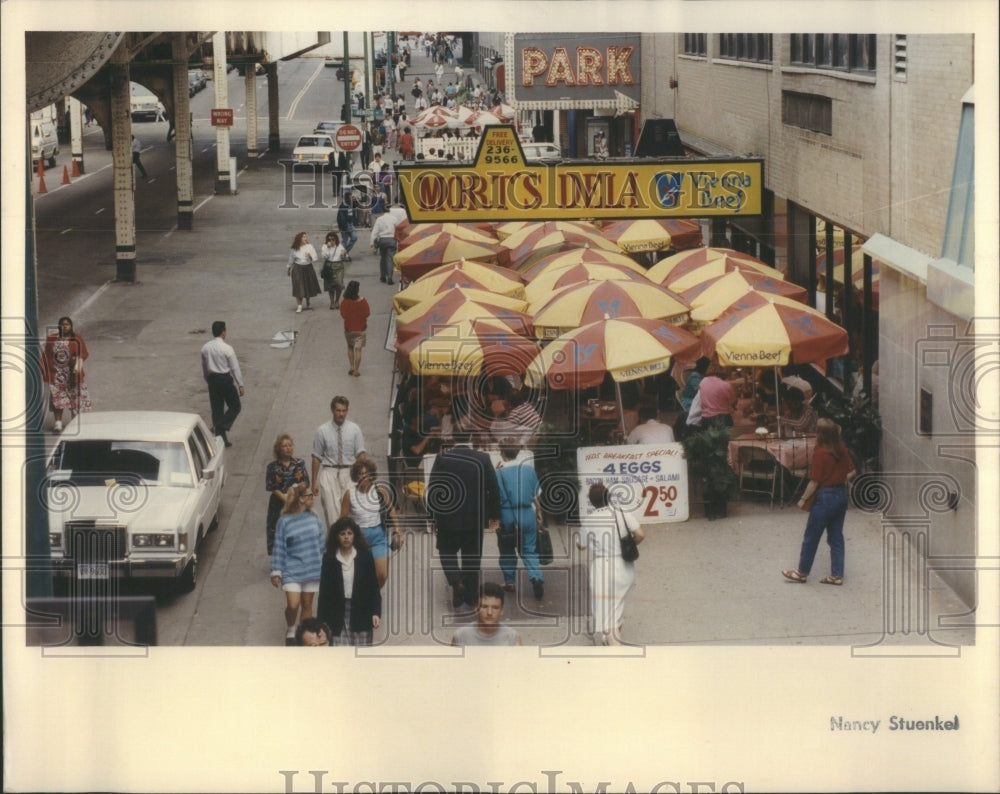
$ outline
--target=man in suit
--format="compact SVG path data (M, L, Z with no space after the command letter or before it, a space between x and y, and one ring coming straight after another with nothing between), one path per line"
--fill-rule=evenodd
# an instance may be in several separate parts
M436 457L429 479L426 501L437 528L437 547L446 579L453 590L452 605L457 608L464 603L474 607L477 603L484 526L495 532L499 526L500 512L500 494L495 470L488 453L472 449L469 433L455 432L455 446Z

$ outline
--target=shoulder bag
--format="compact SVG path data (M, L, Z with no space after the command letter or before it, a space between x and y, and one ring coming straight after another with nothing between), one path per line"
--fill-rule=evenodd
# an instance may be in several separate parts
M639 551L635 539L626 525L626 531L624 535L622 534L618 519L618 511L612 508L617 533L620 544L622 559L626 562L633 562L639 558Z

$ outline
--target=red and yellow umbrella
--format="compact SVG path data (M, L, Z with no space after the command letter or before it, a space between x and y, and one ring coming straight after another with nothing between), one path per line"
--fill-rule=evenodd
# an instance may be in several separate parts
M404 289L396 293L393 298L393 305L397 313L433 295L440 295L454 288L475 289L520 299L524 299L524 286L516 274L500 267L467 260L447 264L433 269Z
M525 379L528 386L537 387L547 384L554 389L579 389L600 385L608 372L616 382L628 381L668 371L674 357L684 361L698 358L700 346L697 338L682 328L658 320L635 317L605 318L568 332L546 345L527 369Z
M686 249L701 245L702 231L699 222L684 219L637 219L633 220L611 221L601 224L600 233L614 243L624 252L633 253L666 250L670 248L677 250Z
M400 245L400 249L413 244L426 237L443 232L470 241L494 245L498 242L492 224L486 222L464 223L450 222L418 223L414 224L405 220L396 227L396 238Z
M407 122L410 126L416 129L441 129L446 128L453 129L462 126L456 114L445 106L434 105L419 113Z
M651 283L600 280L564 287L553 293L545 303L529 304L528 312L533 315L536 337L541 338L552 338L585 324L602 319L631 316L665 320L672 324L683 324L687 320L689 308L680 298L666 289Z
M523 269L546 256L566 249L588 245L592 248L616 252L620 250L615 244L601 236L597 230L589 231L570 225L565 222L545 222L534 228L526 228L500 241L501 249L508 250L508 263L512 268Z
M533 340L513 332L507 326L492 320L463 320L455 324L442 327L434 334L421 338L417 337L397 344L397 364L402 371L420 374L457 375L471 376L484 372L489 375L519 374L525 371L538 353L537 343Z
M749 294L756 292L779 295L804 304L808 302L808 293L806 289L790 282L765 276L754 271L732 271L720 276L709 280L679 294L691 307L691 320L698 323L710 323L719 317L729 309L743 307L742 299Z
M517 233L530 229L537 229L542 227L545 222L541 221L509 221L497 225L496 232L499 239L503 240ZM551 223L555 223L559 229L579 231L584 233L595 234L598 230L594 224L587 221L556 221Z
M429 335L442 326L456 323L463 320L476 320L491 319L506 325L512 330L529 336L533 334L533 325L531 316L525 312L526 306L525 301L476 290L451 289L442 295L436 295L407 309L396 317L396 341Z
M822 313L798 302L781 296L753 293L740 300L747 306L727 312L703 330L701 336L703 354L710 357L714 354L724 366L784 366L791 361L795 363L821 362L829 358L845 355L849 351L847 330L832 322Z
M702 247L683 251L668 257L655 264L647 273L650 280L678 291L688 289L703 280L721 275L723 271L740 270L754 270L775 278L783 278L781 273L755 257L725 248ZM677 284L678 280L708 264L715 264L715 268L702 271L713 274L702 278L694 277L693 281Z
M586 245L581 248L572 248L549 255L540 259L527 268L519 271L525 280L530 281L550 266L557 267L572 265L597 263L598 264L613 264L632 270L645 276L646 270L631 258L623 253L600 249L593 249Z
M530 303L539 304L551 297L554 291L563 287L595 280L618 281L637 281L643 283L650 283L643 272L613 264L595 263L585 263L587 264L551 265L536 275L525 287L525 298Z
M422 239L397 252L393 259L395 268L405 280L412 281L419 278L431 270L444 264L451 264L462 260L486 262L496 264L499 253L498 244L493 242L486 243L476 242L445 232L438 232Z

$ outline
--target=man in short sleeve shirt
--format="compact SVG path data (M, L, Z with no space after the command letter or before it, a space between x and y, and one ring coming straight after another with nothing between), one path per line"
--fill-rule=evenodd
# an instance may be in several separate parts
M313 493L319 495L328 528L339 517L344 494L350 486L349 470L354 461L365 459L365 444L360 426L347 419L349 399L339 395L334 397L331 403L332 419L318 427L314 438L312 454L312 473Z

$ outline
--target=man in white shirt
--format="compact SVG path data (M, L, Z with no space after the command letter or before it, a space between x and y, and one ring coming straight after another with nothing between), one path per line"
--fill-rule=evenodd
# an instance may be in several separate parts
M627 444L654 444L673 443L675 439L673 431L670 426L658 421L658 411L654 402L642 402L639 407L639 423L627 437Z
M213 433L222 437L226 447L233 446L228 438L227 433L241 410L241 397L245 394L240 367L233 347L226 343L226 325L224 321L215 321L212 325L213 339L205 344L201 350L203 376L208 386L213 428Z
M329 527L340 515L344 494L350 486L349 470L355 461L365 459L365 444L360 426L346 419L350 403L347 397L336 395L331 402L332 420L318 427L314 438L312 454L312 491L319 496L326 519L325 527Z
M498 584L490 582L483 585L480 591L476 612L477 621L475 625L460 627L453 636L451 645L456 646L522 646L521 638L515 629L501 624L504 602L504 591Z
M378 251L380 259L379 265L380 281L390 285L394 283L392 278L393 270L393 258L398 248L398 243L395 237L395 229L399 222L398 215L390 210L376 220L372 225L370 241L372 251Z

